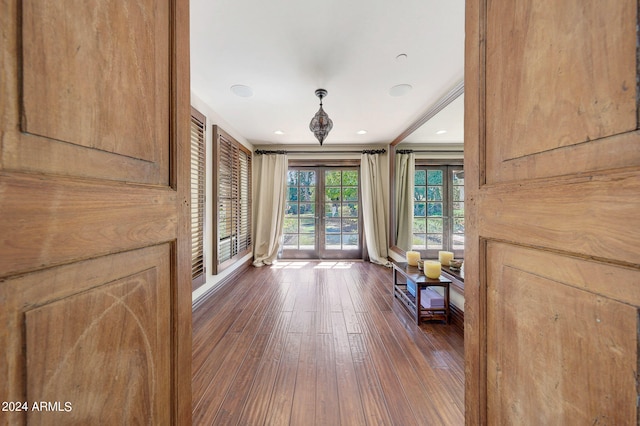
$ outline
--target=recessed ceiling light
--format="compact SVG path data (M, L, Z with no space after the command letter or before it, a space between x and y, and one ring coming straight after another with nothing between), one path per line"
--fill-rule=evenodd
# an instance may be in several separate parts
M412 87L411 85L407 84L398 84L400 85L393 86L389 91L390 96L397 97L403 96L404 95L411 91Z
M278 130L274 131L274 134L279 135L283 135L284 133L285 132L281 130Z
M252 90L249 86L243 85L237 84L239 85L235 85L231 86L230 90L237 96L247 98L252 96L253 95L253 91Z
M445 130L438 130L436 133L436 134L441 135L447 133L447 131Z
M363 135L367 133L367 131L363 129L364 130L360 130L356 132L359 135Z

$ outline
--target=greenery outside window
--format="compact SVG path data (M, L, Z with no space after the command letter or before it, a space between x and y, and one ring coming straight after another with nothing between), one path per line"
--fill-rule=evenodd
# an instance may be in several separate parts
M456 258L464 258L464 174L462 166L449 166L421 165L415 164L413 233L412 250L420 251L423 258L438 258L438 250L453 251Z
M362 259L362 229L360 187L360 174L358 163L350 161L337 161L330 165L319 165L306 162L302 165L290 164L287 179L287 198L285 214L282 257L287 258L326 259Z

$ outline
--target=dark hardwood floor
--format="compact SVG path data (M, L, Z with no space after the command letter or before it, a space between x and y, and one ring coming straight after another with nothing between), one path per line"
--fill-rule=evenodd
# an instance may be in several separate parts
M391 269L363 262L281 262L275 267L250 268L236 280L220 289L193 312L193 425L200 425L425 425L464 425L464 386L463 335L453 326L438 322L415 325L401 305L391 297Z

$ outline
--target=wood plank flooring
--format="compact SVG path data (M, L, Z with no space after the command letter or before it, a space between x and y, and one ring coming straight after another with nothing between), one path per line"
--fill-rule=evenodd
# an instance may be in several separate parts
M321 262L295 261L262 268L251 267L234 282L218 290L193 313L193 425L464 425L464 374L463 335L454 327L440 322L426 323L418 327L391 294L391 269L363 262Z

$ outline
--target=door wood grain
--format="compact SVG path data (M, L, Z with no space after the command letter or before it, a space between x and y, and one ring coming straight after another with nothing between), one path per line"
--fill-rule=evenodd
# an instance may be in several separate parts
M180 0L91 1L60 4L40 1L23 2L3 1L0 11L1 42L0 102L0 293L1 401L27 401L29 411L0 412L1 424L191 424L191 297L189 219L189 77L188 2ZM31 409L36 402L45 409Z
M466 421L470 424L523 424L580 423L636 424L638 417L638 321L640 269L640 214L640 135L638 131L637 2L629 0L607 3L592 1L532 1L504 2L488 0L466 3L465 128L465 188L466 198L465 319Z

